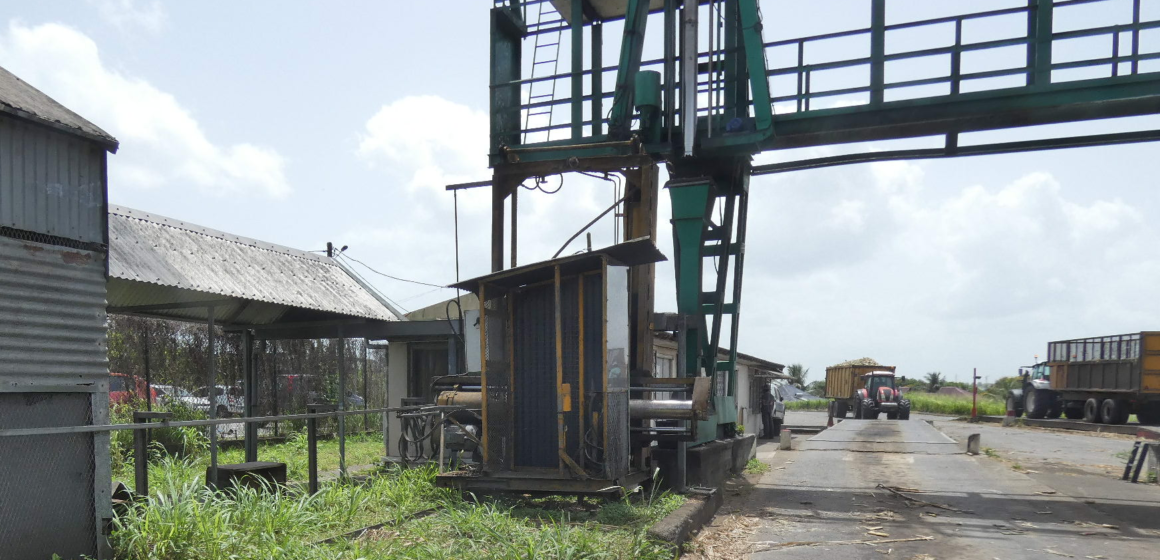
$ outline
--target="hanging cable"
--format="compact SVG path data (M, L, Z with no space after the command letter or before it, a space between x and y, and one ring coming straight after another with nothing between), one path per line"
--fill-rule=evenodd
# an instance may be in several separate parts
M338 258L345 258L360 264L371 272L394 280L437 288L447 288L447 286L398 277L381 272L371 267L362 261L343 253L338 255Z
M378 293L390 303L398 308L405 313L409 313L409 310L392 299L384 293L380 292ZM368 285L372 284L356 270L353 267L349 268L350 273L354 274L357 278L361 280ZM335 258L342 258L341 254Z
M533 186L528 186L522 183L519 185L528 190L538 190L546 194L556 194L561 190L564 184L564 174L560 173L560 184L553 190L545 190L542 185L546 183L546 176L535 177Z
M593 225L603 217L613 210L629 196L637 190L635 185L625 196L619 199L589 222L569 238L552 257L554 259L558 257L567 247L572 242L581 234Z

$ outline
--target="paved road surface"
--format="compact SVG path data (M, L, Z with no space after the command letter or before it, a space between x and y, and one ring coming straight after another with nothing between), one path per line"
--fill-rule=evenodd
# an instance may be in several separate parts
M776 444L763 443L757 455L773 468L748 488L733 488L713 531L729 532L729 512L756 519L756 529L748 535L750 558L760 560L789 558L834 560L864 558L1003 560L1030 558L1079 558L1134 559L1157 558L1160 536L1155 520L1160 518L1160 487L1124 484L1107 476L1084 471L1029 474L1015 470L1009 462L985 456L969 456L962 453L964 442L952 442L927 423L913 418L909 422L848 420L812 439L795 439L796 451L775 451ZM871 544L834 544L840 542L922 538L932 540ZM922 505L894 494L879 485L904 489L905 495L934 505Z

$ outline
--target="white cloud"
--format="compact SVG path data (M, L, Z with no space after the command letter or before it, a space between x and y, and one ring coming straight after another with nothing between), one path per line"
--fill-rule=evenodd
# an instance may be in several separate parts
M404 97L382 106L363 126L357 153L366 163L393 180L384 187L385 204L380 219L373 223L352 225L342 237L351 246L350 254L384 271L408 271L397 275L430 282L451 282L454 278L453 196L444 189L448 184L488 179L488 114L434 95ZM611 183L571 174L556 194L526 189L518 189L519 264L549 259L572 234L614 201ZM477 188L458 192L459 239L462 279L490 272L490 188ZM381 288L393 298L405 299L428 289L379 279ZM606 217L592 228L595 248L612 244L612 217ZM415 299L409 307L419 307L450 296L453 292L446 291ZM563 252L568 255L582 248L586 241L582 235ZM559 177L548 177L542 189L553 192L559 185ZM504 207L510 221L510 202ZM531 187L535 179L525 182Z
M222 195L254 192L279 199L292 191L285 175L285 159L273 149L244 142L228 145L213 143L190 112L172 95L157 88L144 79L123 74L106 66L94 41L73 28L57 24L46 24L30 27L18 22L10 22L7 33L0 36L0 64L60 102L113 134L122 143L118 155L110 159L110 185L114 188L177 188L191 185L208 194Z
M152 33L158 33L165 27L168 17L160 0L141 1L135 0L89 0L89 3L96 6L102 19L121 30L128 30L134 28L140 28Z
M930 183L922 163L892 163L785 175L776 187L758 184L753 187L752 227L747 248L745 312L741 348L756 352L768 340L778 340L772 359L804 362L820 372L827 364L865 355L899 365L913 375L938 370L963 379L974 364L993 379L1031 360L1047 340L1141 330L1160 312L1153 280L1160 271L1160 258L1152 249L1160 243L1160 233L1133 204L1120 199L1084 198L1050 173L1031 172L1003 185L966 185L951 191ZM860 228L835 229L836 218L849 225L856 215L865 224ZM982 157L970 163L985 166Z

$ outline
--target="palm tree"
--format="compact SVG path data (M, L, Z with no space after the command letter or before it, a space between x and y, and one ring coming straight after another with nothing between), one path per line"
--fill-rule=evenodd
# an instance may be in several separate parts
M926 374L925 381L928 394L929 393L935 393L942 387L945 382L945 379L940 372L931 372Z
M789 383L799 388L803 388L807 385L806 380L809 370L799 363L789 365L785 373L790 377Z

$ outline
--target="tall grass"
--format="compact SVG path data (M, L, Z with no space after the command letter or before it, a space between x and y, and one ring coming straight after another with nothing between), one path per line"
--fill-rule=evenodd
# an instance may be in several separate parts
M680 505L684 498L665 493L577 505L576 500L556 497L533 500L463 500L457 493L434 486L435 468L403 469L392 467L362 484L339 482L326 485L316 496L290 489L274 492L240 488L226 495L203 487L193 458L162 460L162 472L154 480L155 491L147 501L117 516L111 538L117 558L127 560L173 560L195 558L209 560L398 558L402 559L479 558L513 559L556 558L660 559L673 557L669 547L646 538L647 527ZM379 522L387 525L356 540L341 538L323 541Z
M912 412L917 412L956 415L970 415L972 404L971 398L958 397L938 394L909 392L905 395L912 403ZM980 392L978 400L978 414L983 415L1005 415L1005 403L997 398ZM820 400L798 401L786 403L787 410L827 410L830 400Z

